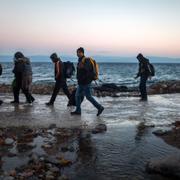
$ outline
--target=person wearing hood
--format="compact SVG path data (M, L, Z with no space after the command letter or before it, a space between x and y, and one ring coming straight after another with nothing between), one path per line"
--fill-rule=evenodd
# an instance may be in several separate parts
M61 88L62 88L63 91L66 96L67 96L68 100L70 99L70 93L68 89L67 82L66 78L64 74L64 65L60 58L56 53L52 53L54 54L51 54L50 58L52 62L54 65L54 71L55 83L55 87L54 87L52 95L49 101L50 102L44 103L48 106L53 106L57 96Z
M24 54L20 52L16 52L14 56L14 67L13 72L15 76L15 78L13 82L13 87L14 101L10 102L13 103L19 103L19 94L21 89L24 94L28 103L30 103L34 102L35 99L34 98L31 94L30 92L31 88L32 80L32 69L31 64L29 59L23 55Z
M150 72L148 64L149 64L149 60L146 58L141 54L141 53L137 55L137 58L139 62L139 70L135 78L136 80L139 76L140 77L140 81L139 88L141 96L140 102L141 101L146 101L148 100L147 95L146 82L147 84L148 77L150 77Z

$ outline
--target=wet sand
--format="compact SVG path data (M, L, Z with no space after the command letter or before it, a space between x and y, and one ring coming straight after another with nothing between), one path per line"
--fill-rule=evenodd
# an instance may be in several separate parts
M6 130L12 131L15 137L14 145L10 147L8 152L14 152L16 157L9 157L8 154L2 155L2 160L5 161L2 165L3 170L8 172L15 167L12 162L19 162L24 168L30 158L31 159L32 152L38 154L38 159L45 155L55 157L60 157L70 161L73 164L65 168L60 168L61 175L65 175L71 179L133 179L170 179L159 175L150 175L145 172L145 166L149 159L153 157L162 157L171 154L180 153L180 150L167 144L160 138L151 133L158 129L169 129L172 123L178 120L180 116L180 94L162 95L154 95L149 97L149 102L139 102L137 97L128 97L114 98L110 97L96 98L105 106L105 111L100 117L96 117L96 109L90 103L85 100L82 105L82 116L71 116L70 112L75 108L66 106L68 100L63 95L58 97L54 107L47 107L43 104L51 97L46 95L35 95L36 101L33 105L22 103L18 106L9 104L10 100L12 100L12 96L8 94L1 94L0 99L5 99L5 103L0 108L0 126L3 132ZM17 148L18 140L17 131L20 132L20 127L27 128L36 132L31 141L33 147L24 152L20 152L19 148ZM92 134L92 129L98 124L103 124L107 126L107 131L102 134ZM71 136L61 142L63 132L66 136L69 132ZM60 132L60 138L57 137L57 133L51 131ZM50 146L55 151L48 152ZM25 101L23 95L20 100ZM16 132L11 126L15 126ZM46 165L48 163L43 161ZM57 164L52 166L59 166Z

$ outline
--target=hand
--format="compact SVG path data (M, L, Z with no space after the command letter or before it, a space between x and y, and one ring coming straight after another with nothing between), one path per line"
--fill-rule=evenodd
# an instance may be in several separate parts
M139 76L135 76L134 79L137 79L138 77Z

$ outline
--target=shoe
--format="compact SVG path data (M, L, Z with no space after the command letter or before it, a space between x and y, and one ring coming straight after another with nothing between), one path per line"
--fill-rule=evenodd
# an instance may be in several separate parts
M34 97L31 97L31 101L32 103L36 100L35 99Z
M48 106L53 106L55 104L51 102L47 102L49 103L44 103Z
M149 100L147 99L141 99L138 101L143 102L147 102Z
M0 105L4 104L3 103L2 99L1 101L0 99Z
M104 110L104 107L102 107L98 109L97 117L98 115L99 117L100 113L101 115Z
M71 112L71 115L81 115L81 113L77 111L73 111L75 112Z
M19 101L12 101L9 103L14 104L19 104Z

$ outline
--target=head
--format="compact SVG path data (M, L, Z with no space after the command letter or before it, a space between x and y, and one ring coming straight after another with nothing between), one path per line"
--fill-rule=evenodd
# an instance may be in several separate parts
M85 48L81 47L77 49L77 55L80 59L81 58L84 56L84 49Z
M139 61L140 63L144 58L144 57L140 52L137 56L137 58Z
M23 58L24 58L24 56L22 52L16 52L14 55L14 59L17 60Z
M52 53L54 54L51 54L50 58L54 64L55 63L59 60L59 58L56 53Z

